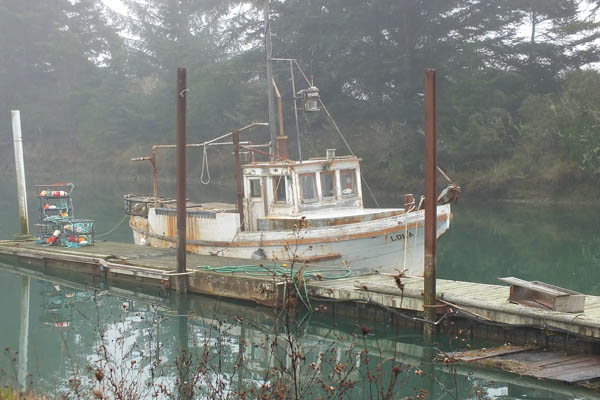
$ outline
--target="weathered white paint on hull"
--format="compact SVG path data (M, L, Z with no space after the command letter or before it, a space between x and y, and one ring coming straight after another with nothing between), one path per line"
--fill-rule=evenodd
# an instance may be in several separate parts
M231 237L223 237L219 242L214 235L209 242L195 234L204 230L197 225L208 222L213 225L216 221L200 218L188 218L188 251L201 254L243 258L250 258L257 249L262 248L268 260L282 261L329 258L321 261L310 261L308 267L346 267L357 271L374 270L395 273L402 270L406 275L423 276L424 238L424 210L392 217L358 223L318 228L302 229L295 231L237 232ZM134 231L134 243L158 247L175 247L174 236L170 228L172 216L159 216L151 214L148 220L142 217L131 216L130 224ZM437 236L439 237L448 230L450 222L450 205L438 206Z

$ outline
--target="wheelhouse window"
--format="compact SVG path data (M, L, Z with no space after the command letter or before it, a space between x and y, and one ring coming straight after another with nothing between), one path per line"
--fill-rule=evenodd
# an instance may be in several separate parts
M321 191L323 199L333 199L336 197L335 178L335 172L331 171L326 172L321 172L320 175L321 187Z
M273 200L277 203L287 203L287 192L286 188L287 176L277 176L273 178L275 199Z
M342 193L343 196L352 196L357 194L356 171L352 169L353 170L344 170L340 171L340 177Z
M300 179L300 183L302 196L302 201L307 202L316 201L317 197L315 181L315 173L310 173L308 174L303 174L299 175Z
M251 178L253 179L249 179L250 187L250 197L253 198L261 198L261 194L260 179L256 178Z

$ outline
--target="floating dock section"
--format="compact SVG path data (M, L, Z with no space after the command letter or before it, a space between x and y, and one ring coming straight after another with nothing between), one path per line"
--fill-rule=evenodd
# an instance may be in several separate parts
M510 286L505 286L437 279L437 289L439 324L447 324L447 320L462 321L451 324L469 330L471 337L489 338L516 343L533 343L537 345L554 347L579 346L581 351L596 351L600 340L600 296L585 296L585 306L582 312L561 312L536 308L509 302ZM73 249L43 246L31 241L1 241L0 246L0 259L8 263L47 274L82 273L97 281L116 282L133 282L141 286L152 286L164 289L174 288L176 265L175 249L160 249L123 243L99 242L92 246ZM302 292L309 296L311 309L332 313L332 318L347 318L392 323L404 321L406 326L419 326L423 324L423 279L379 274L372 274L326 279L307 279L302 282ZM187 254L188 292L219 296L232 299L249 301L270 307L278 307L282 302L287 289L284 278L275 274L257 274L238 269L224 269L219 267L243 265L260 269L262 261ZM269 265L261 267L268 271Z

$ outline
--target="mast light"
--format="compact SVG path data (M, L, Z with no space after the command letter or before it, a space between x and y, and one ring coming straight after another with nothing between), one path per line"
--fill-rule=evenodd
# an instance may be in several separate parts
M321 110L319 106L319 102L320 98L319 93L319 89L315 86L311 86L306 89L301 90L298 94L301 94L304 104L304 108L305 112L316 112Z

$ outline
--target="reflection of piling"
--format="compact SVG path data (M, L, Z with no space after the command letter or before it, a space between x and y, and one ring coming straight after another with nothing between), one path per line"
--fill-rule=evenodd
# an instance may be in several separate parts
M24 393L27 388L27 383L26 383L28 367L28 345L29 323L29 311L31 278L27 276L28 277L22 277L20 309L20 319L19 342L18 365L18 372L17 377L18 383Z
M20 221L21 235L29 236L29 228L27 202L24 165L22 138L20 114L20 110L11 110L12 123L16 171L18 190L18 198Z
M176 140L177 166L176 174L177 186L176 192L177 210L177 264L176 289L178 293L183 294L187 292L186 257L186 205L187 201L186 190L186 91L186 68L177 68L177 136Z
M189 349L189 340L188 333L189 325L188 310L189 308L186 299L182 296L177 296L176 300L178 317L177 332L177 350L179 361L179 380L179 399L185 400L192 398L190 369L191 363L187 363L191 356Z
M436 351L430 342L424 349L423 354L423 360L421 364L424 390L425 388L427 391L427 398L436 399L436 387L437 386L436 377L437 371L436 371L434 359L436 355Z
M436 191L436 167L437 163L436 156L436 70L425 70L425 77L425 227L424 282L424 315L426 320L430 322L424 324L424 334L428 337L435 336L436 326L432 324L436 319L436 311L435 307L436 301L436 230L437 226Z

